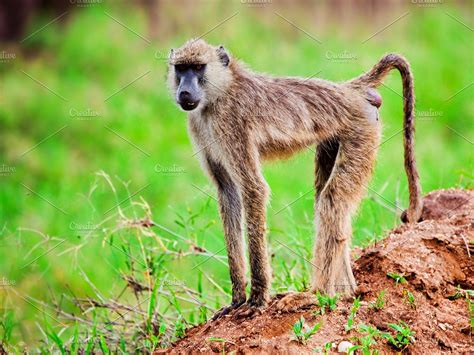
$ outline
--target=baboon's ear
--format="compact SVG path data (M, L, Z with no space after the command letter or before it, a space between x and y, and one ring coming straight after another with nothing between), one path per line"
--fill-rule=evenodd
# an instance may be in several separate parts
M172 47L170 50L169 58L167 58L171 61L173 58L174 54L174 50Z
M227 67L230 61L230 59L228 54L223 46L222 45L218 47L217 52L217 53L222 64L226 67Z

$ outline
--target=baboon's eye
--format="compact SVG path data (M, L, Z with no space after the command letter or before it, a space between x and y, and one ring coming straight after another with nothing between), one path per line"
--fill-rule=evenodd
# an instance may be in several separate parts
M179 72L181 72L185 70L186 70L186 65L181 64L177 64L176 66L175 64L175 70Z
M202 69L202 65L201 64L197 64L196 66L195 64L195 70L200 71Z

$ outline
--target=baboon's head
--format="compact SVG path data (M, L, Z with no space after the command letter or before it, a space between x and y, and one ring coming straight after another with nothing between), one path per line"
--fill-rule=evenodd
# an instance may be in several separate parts
M199 107L203 107L210 102L214 101L219 96L224 94L231 81L231 73L229 66L231 59L223 46L212 46L208 44L202 39L188 41L180 48L171 50L169 60L168 83L173 96L182 109L186 111L190 111Z

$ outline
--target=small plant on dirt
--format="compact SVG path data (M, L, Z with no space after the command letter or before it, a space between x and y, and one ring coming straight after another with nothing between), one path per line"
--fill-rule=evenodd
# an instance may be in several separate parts
M395 330L395 335L388 333L383 333L382 336L385 339L394 347L399 350L403 350L411 343L415 343L415 332L411 330L409 326L405 322L401 321L397 324L392 323L388 324L389 327Z
M357 312L360 307L360 297L356 297L358 298L355 298L348 318L347 323L345 327L346 332L349 332L353 327L354 318L355 318Z
M376 302L371 302L369 305L369 307L378 311L384 308L385 304L385 296L386 290L382 290L378 295L375 301Z
M321 314L321 315L325 314L326 310L331 311L335 310L337 307L337 302L339 297L340 296L336 294L335 296L331 297L327 295L322 294L318 291L316 294L317 301L317 305L321 308L313 313L317 314L315 315Z
M416 310L416 303L414 295L408 290L404 290L403 292L403 296L407 304L411 306L412 308Z
M472 300L474 297L474 290L467 289L467 290L462 289L459 285L458 285L456 289L456 293L452 295L448 296L448 299L453 300L463 297L466 299L471 330L471 333L474 333L474 301Z
M470 297L474 297L474 290L470 290L468 289L466 290L461 288L459 284L456 288L456 292L454 294L447 297L450 300L455 300L462 297L468 298Z
M397 272L388 272L386 275L390 278L392 278L397 283L401 283L403 284L408 282L404 276L404 275L396 273Z
M322 347L318 347L314 349L314 352L319 353L323 353L324 355L328 355L333 347L334 345L334 343L332 342L326 342Z
M175 337L179 339L179 338L183 338L186 334L186 323L184 319L180 316L175 322Z
M321 323L318 323L311 327L306 324L303 316L301 316L301 318L296 321L292 328L293 334L293 335L290 339L290 340L294 340L301 344L306 344L306 341L313 335L318 331L321 326Z
M376 327L370 326L363 324L359 324L357 331L365 335L359 338L357 338L359 345L356 345L350 348L348 352L350 354L354 354L356 350L360 350L363 355L374 355L378 354L378 350L373 348L377 343L376 339L380 337L382 333Z

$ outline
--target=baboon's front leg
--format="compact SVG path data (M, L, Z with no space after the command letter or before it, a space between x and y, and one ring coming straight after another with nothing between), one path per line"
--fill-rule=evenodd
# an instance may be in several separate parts
M251 275L251 288L250 297L248 301L248 306L253 307L259 307L265 305L269 299L270 273L270 267L267 250L266 235L266 204L269 192L268 187L261 173L257 154L241 154L236 163L236 174L239 178L246 223Z
M266 184L262 183L256 184L251 183L244 186L242 191L247 228L247 233L251 274L251 289L249 301L249 305L258 307L265 305L269 298L270 272L270 268L267 251L266 236L265 237L266 229L266 202L267 194L266 189Z
M232 303L229 307L225 307L215 314L214 319L229 313L233 309L238 307L246 301L246 295L245 290L246 284L245 269L244 242L242 231L241 219L242 205L240 196L236 185L232 180L229 174L221 164L214 161L208 157L206 161L211 176L217 186L220 215L223 223L224 232L226 243L230 276L232 284Z
M363 193L369 180L375 158L378 141L378 130L374 127L359 127L360 131L346 136L350 137L340 141L338 155L332 172L322 190L318 191L316 205L316 227L318 234L315 247L314 263L316 267L313 279L313 289L332 295L337 292L353 294L356 286L350 265L350 261L348 244L351 237L351 216L362 198Z

